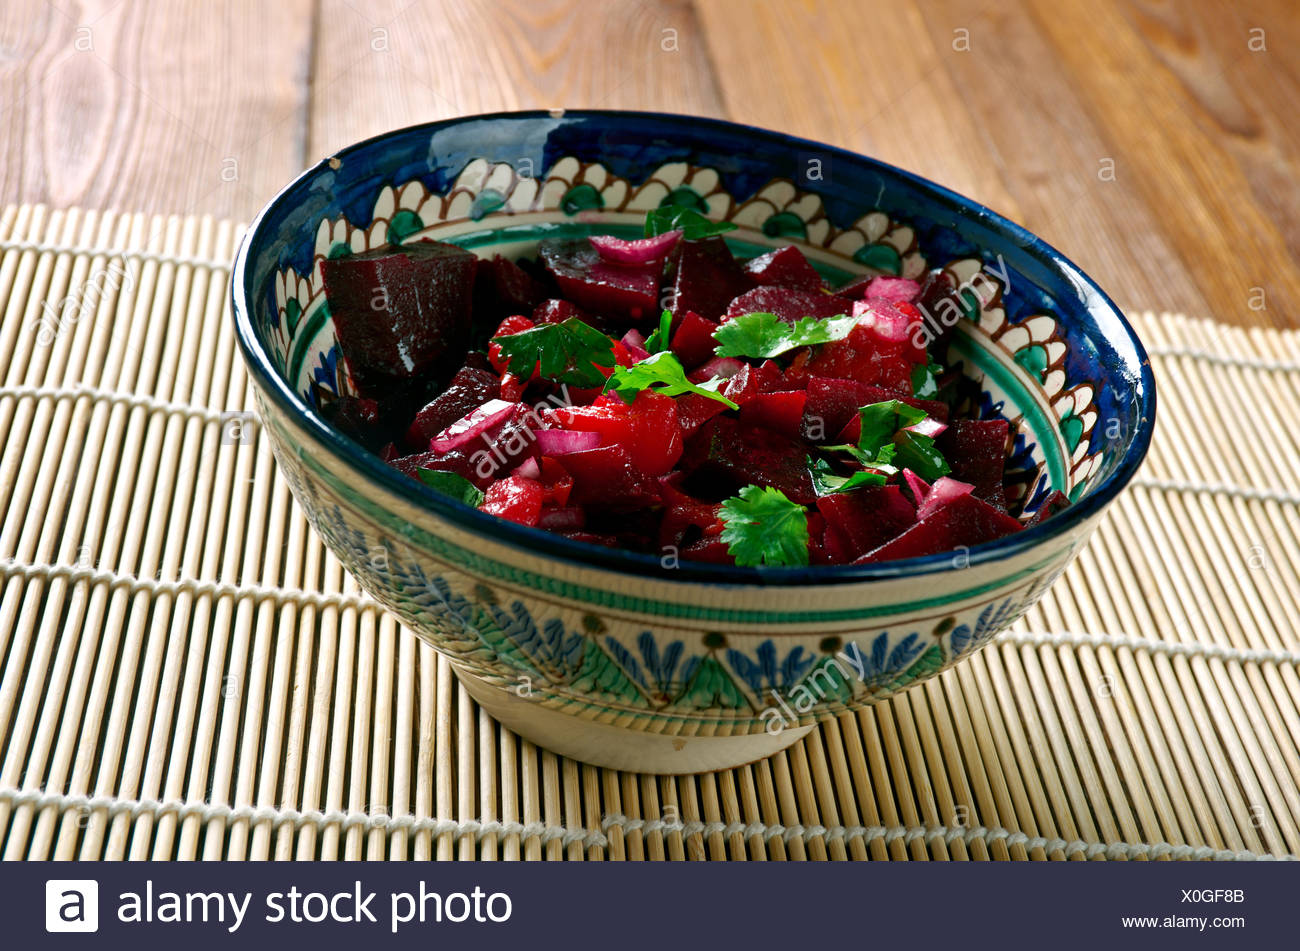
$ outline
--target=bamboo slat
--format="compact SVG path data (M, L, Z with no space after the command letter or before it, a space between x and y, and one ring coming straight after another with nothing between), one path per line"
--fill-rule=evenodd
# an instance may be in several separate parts
M316 859L1242 859L1300 854L1300 437L1289 423L1300 416L1300 336L1293 332L1234 328L1175 314L1136 314L1160 381L1160 424L1148 463L1083 553L1036 608L970 661L893 700L829 722L797 746L767 761L716 774L668 778L605 771L559 758L499 728L459 688L447 664L365 597L308 527L255 427L246 441L222 444L222 413L250 409L250 391L232 339L225 294L239 229L227 222L10 206L0 214L0 852L5 858Z

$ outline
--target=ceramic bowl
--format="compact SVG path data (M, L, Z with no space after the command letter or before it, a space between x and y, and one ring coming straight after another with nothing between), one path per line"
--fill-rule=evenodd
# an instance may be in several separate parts
M232 290L237 336L254 385L257 409L282 473L317 532L364 588L451 662L466 689L494 718L545 748L594 764L648 772L679 773L724 768L764 757L799 739L821 719L880 700L955 664L1021 615L1066 567L1143 458L1152 432L1155 398L1148 359L1127 321L1095 283L1043 241L980 205L899 169L847 151L735 124L659 114L575 111L486 115L409 127L353 145L303 173L259 214L238 251ZM1035 528L968 550L877 565L766 569L679 562L589 545L487 516L410 480L324 422L320 407L350 390L319 276L322 258L428 237L459 244L481 255L532 255L540 238L605 232L636 237L646 212L671 199L737 225L728 241L746 255L794 241L832 282L869 272L913 276L942 265L963 301L953 348L983 392L974 413L1008 418L1015 436L1009 490L1015 506L1032 513L1052 488L1066 492L1075 504Z

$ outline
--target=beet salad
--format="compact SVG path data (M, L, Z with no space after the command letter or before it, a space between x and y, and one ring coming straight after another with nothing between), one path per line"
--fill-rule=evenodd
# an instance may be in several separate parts
M1069 503L1055 492L1028 522L1009 509L1004 485L1010 437L1006 420L959 418L963 375L945 364L948 331L925 318L953 287L939 270L918 281L888 276L863 277L832 291L796 246L783 247L747 261L735 258L721 234L734 226L709 220L693 209L669 205L649 214L641 240L602 236L542 241L537 260L482 259L454 245L429 241L330 258L320 265L340 350L357 396L319 393L326 418L414 480L503 519L589 543L655 554L671 567L680 559L739 565L861 564L953 551L1015 533Z

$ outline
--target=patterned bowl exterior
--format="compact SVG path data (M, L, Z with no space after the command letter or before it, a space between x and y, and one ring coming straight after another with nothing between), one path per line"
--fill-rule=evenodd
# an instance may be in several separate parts
M882 699L951 665L1019 617L1071 560L1145 453L1154 419L1154 392L1146 355L1119 311L1079 270L1033 236L978 205L909 174L863 157L739 125L650 114L582 112L501 114L412 127L361 143L309 170L266 207L240 249L233 286L237 333L254 381L257 406L281 469L312 524L361 585L462 670L551 709L629 729L678 736L730 736L780 731ZM542 237L608 232L632 237L648 210L666 202L691 202L708 216L738 224L728 241L746 255L794 241L835 282L868 272L912 276L943 265L964 303L954 349L984 392L974 413L1008 418L1014 431L1012 501L1032 513L1052 487L1066 491L1077 504L1041 526L975 549L875 566L762 569L680 563L590 546L496 520L418 486L324 424L320 404L350 391L320 281L320 259L431 236L487 254L530 254Z

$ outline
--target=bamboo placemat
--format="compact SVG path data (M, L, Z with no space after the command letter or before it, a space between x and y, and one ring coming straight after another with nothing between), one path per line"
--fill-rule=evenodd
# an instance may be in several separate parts
M0 839L4 858L384 858L719 859L1252 858L1300 853L1300 435L1300 335L1268 330L1240 330L1178 316L1137 315L1160 378L1160 427L1147 465L1083 554L1036 608L978 656L893 700L829 722L786 754L724 773L663 779L602 770L555 757L495 726L459 688L446 663L367 599L308 528L247 412L251 401L226 310L228 270L239 228L207 219L156 218L8 206L0 217Z

